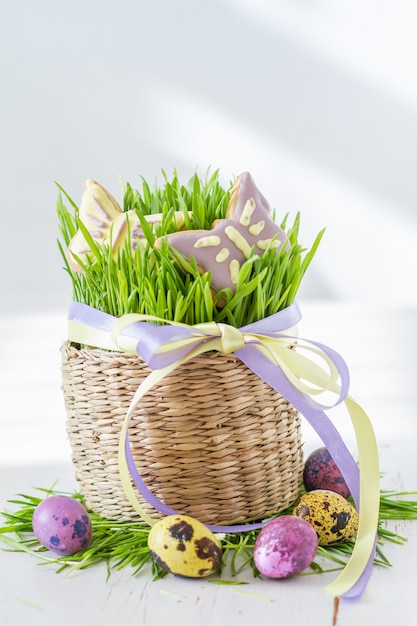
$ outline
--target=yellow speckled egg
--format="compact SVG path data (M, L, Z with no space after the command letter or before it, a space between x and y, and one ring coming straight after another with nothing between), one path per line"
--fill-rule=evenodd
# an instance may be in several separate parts
M356 535L359 521L358 514L352 505L342 496L334 492L327 490L313 490L303 495L293 511L294 515L304 519L312 525L318 536L320 545L328 545L349 540Z
M220 566L222 555L221 545L212 532L201 522L191 517L179 514L164 517L152 527L148 539L148 546L153 559L161 567L168 572L186 577L197 578L207 576L216 571Z

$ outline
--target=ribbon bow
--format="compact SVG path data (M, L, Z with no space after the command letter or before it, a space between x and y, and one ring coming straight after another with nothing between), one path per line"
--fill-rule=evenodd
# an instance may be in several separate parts
M119 446L119 474L127 497L132 505L149 524L155 523L145 512L138 501L130 480L130 475L142 494L154 508L165 514L177 513L154 496L144 483L135 465L128 438L128 427L135 408L142 397L168 374L184 363L201 354L214 350L228 354L233 353L263 380L284 397L309 421L318 434L345 478L359 513L359 526L354 548L350 559L343 571L327 588L333 596L356 597L362 593L371 574L375 552L379 509L379 477L378 454L373 428L364 410L348 395L349 375L347 365L339 354L324 344L298 337L295 326L302 317L298 306L294 304L271 316L239 329L223 324L212 322L191 326L146 315L130 314L117 318L80 303L72 303L69 313L68 340L102 348L139 354L152 371L141 384L134 395L122 427ZM360 471L337 430L324 411L343 402L349 412L357 439ZM215 532L240 532L260 527L264 524L248 524L232 526L207 526ZM318 402L314 397L322 394L333 395L331 403Z

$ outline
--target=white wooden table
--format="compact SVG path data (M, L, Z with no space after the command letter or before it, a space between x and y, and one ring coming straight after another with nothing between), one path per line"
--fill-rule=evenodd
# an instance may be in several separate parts
M250 625L254 623L331 626L333 622L333 601L324 588L336 574L303 576L283 581L253 579L249 570L239 577L248 584L237 586L218 586L207 580L189 580L168 576L157 582L152 581L149 568L133 579L129 569L113 573L107 583L105 566L65 576L27 554L0 552L0 623L4 626L66 626L96 624L194 626ZM379 445L383 489L417 490L417 357L417 310L378 309L353 304L309 302L299 302L303 312L300 335L326 343L340 352L348 363L351 375L351 394L365 409L373 421ZM35 493L34 487L50 487L56 480L58 489L73 491L76 487L65 430L65 414L60 389L59 344L65 337L65 311L0 318L0 383L0 508L12 508L6 501L19 493ZM386 544L384 551L393 564L392 568L375 567L368 587L359 601L340 601L336 626L365 626L370 624L415 623L415 596L417 585L417 522L397 522L391 527L409 539L404 546ZM345 411L338 409L334 413L335 420L354 454L355 444ZM305 423L303 427L306 455L322 443Z

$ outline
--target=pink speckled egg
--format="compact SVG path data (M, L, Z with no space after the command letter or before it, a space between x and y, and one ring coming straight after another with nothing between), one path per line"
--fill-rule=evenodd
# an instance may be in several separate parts
M269 522L260 532L255 543L254 552L254 562L260 573L268 577L277 579L290 577L301 572L309 566L316 555L318 544L318 537L312 526L304 520L290 515L283 515Z
M342 474L326 448L322 447L312 453L305 462L303 478L306 491L319 490L330 490L346 498L351 494Z
M87 547L91 539L92 532L90 516L80 502L68 496L60 495L52 495L43 500L35 509L32 520L33 531L41 544L47 548L63 556L73 555Z

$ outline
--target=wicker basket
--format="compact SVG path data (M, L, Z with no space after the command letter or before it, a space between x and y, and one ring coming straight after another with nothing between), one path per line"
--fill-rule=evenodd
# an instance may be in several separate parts
M179 512L190 515L210 524L233 524L262 519L291 505L298 497L302 480L303 462L299 415L290 404L243 364L236 356L209 352L178 368L146 394L137 407L129 431L133 457L146 485L158 498ZM150 370L136 355L90 349L78 349L74 344L66 343L62 347L63 390L67 414L67 430L77 477L88 507L103 516L112 519L136 520L138 516L126 498L119 479L117 454L120 430L134 392ZM161 515L138 495L141 505L151 517L157 519Z

